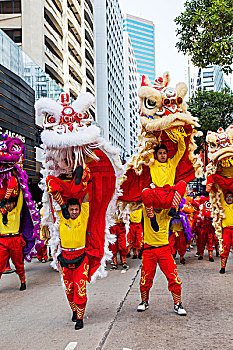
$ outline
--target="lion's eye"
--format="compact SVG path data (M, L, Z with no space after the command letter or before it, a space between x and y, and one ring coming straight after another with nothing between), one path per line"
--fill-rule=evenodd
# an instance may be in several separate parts
M145 107L149 109L153 109L156 105L156 101L149 99L145 99Z

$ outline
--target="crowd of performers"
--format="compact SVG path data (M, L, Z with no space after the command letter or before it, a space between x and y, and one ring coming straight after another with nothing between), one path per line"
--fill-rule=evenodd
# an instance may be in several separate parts
M233 242L233 194L232 175L222 178L221 171L215 175L213 165L208 176L206 189L211 193L194 198L186 195L187 183L195 178L195 173L199 167L197 158L191 150L194 146L193 137L197 123L187 112L183 99L187 89L184 84L177 84L176 89L166 88L169 80L167 74L152 85L143 77L139 96L142 102L140 111L142 127L137 155L123 167L119 159L119 153L101 137L99 128L91 123L92 118L87 112L94 100L90 94L80 98L71 105L68 94L61 94L61 105L50 99L41 99L36 105L37 114L44 116L42 139L45 152L42 173L43 207L41 211L41 223L39 231L39 217L28 190L26 173L19 164L23 161L24 146L17 140L2 139L0 157L0 177L0 279L11 258L21 283L20 290L26 290L24 260L30 261L33 255L43 262L53 259L52 266L58 270L62 277L76 330L82 329L87 300L86 285L97 278L106 276L106 262L112 258L111 271L118 270L120 263L124 271L128 270L127 258L141 259L141 274L140 285L141 301L137 308L138 313L148 309L150 292L158 265L166 277L174 304L174 311L177 315L187 316L181 300L182 283L178 275L175 258L178 252L180 265L186 264L185 255L195 240L197 248L196 256L199 261L203 259L205 247L208 251L210 263L214 261L213 248L221 259L221 274L225 273L226 265ZM218 241L211 209L213 203L220 205L225 214L217 217L221 223L222 241ZM219 177L227 183L223 191L218 192ZM215 191L222 194L216 197L221 203L213 200ZM218 142L222 155L221 141ZM217 171L220 164L218 160L216 167Z

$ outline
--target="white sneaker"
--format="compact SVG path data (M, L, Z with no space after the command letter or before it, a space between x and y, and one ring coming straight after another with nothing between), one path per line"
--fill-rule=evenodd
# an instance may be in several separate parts
M174 312L181 316L186 316L187 313L186 312L182 305L181 301L179 304L178 302L175 306L174 304Z
M146 310L147 308L148 310L149 305L147 301L145 301L141 302L138 306L137 310L138 312L142 312Z

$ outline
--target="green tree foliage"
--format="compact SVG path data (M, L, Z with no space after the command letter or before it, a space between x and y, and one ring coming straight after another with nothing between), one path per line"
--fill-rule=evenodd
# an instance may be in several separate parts
M191 60L195 66L204 67L212 64L221 66L224 72L228 74L232 72L231 66L233 62L233 0L191 0L184 3L185 11L175 18L175 22L178 27L176 33L179 39L176 45L179 51L180 51L191 56Z
M233 94L227 88L221 91L223 92L218 92L203 90L198 91L196 94L191 97L188 103L188 109L192 115L198 118L200 126L201 127L197 128L203 132L203 138L197 139L198 151L205 140L208 131L217 131L221 127L225 129L230 125L233 124Z

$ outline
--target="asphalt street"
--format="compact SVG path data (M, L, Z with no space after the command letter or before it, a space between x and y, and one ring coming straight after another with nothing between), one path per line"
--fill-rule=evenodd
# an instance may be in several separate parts
M34 259L31 264L26 264L27 284L27 291L19 291L19 282L16 274L3 275L0 284L0 349L17 350L123 350L176 350L213 350L218 349L233 350L233 300L232 296L233 282L233 253L230 257L225 275L219 275L220 263L220 258L215 258L215 262L209 262L206 254L203 261L198 261L194 255L195 251L187 253L185 266L179 265L177 259L178 271L183 283L183 304L187 312L187 317L180 317L173 312L173 305L172 298L167 288L167 281L158 267L154 285L151 291L149 309L142 313L135 312L140 301L139 285L140 275L140 260L128 259L129 270L125 272L120 268L116 271L109 271L107 278L99 280L94 284L88 285L88 303L84 320L84 328L78 331L74 330L74 324L71 320L71 315L61 283L59 273L53 270L48 263L43 264Z

